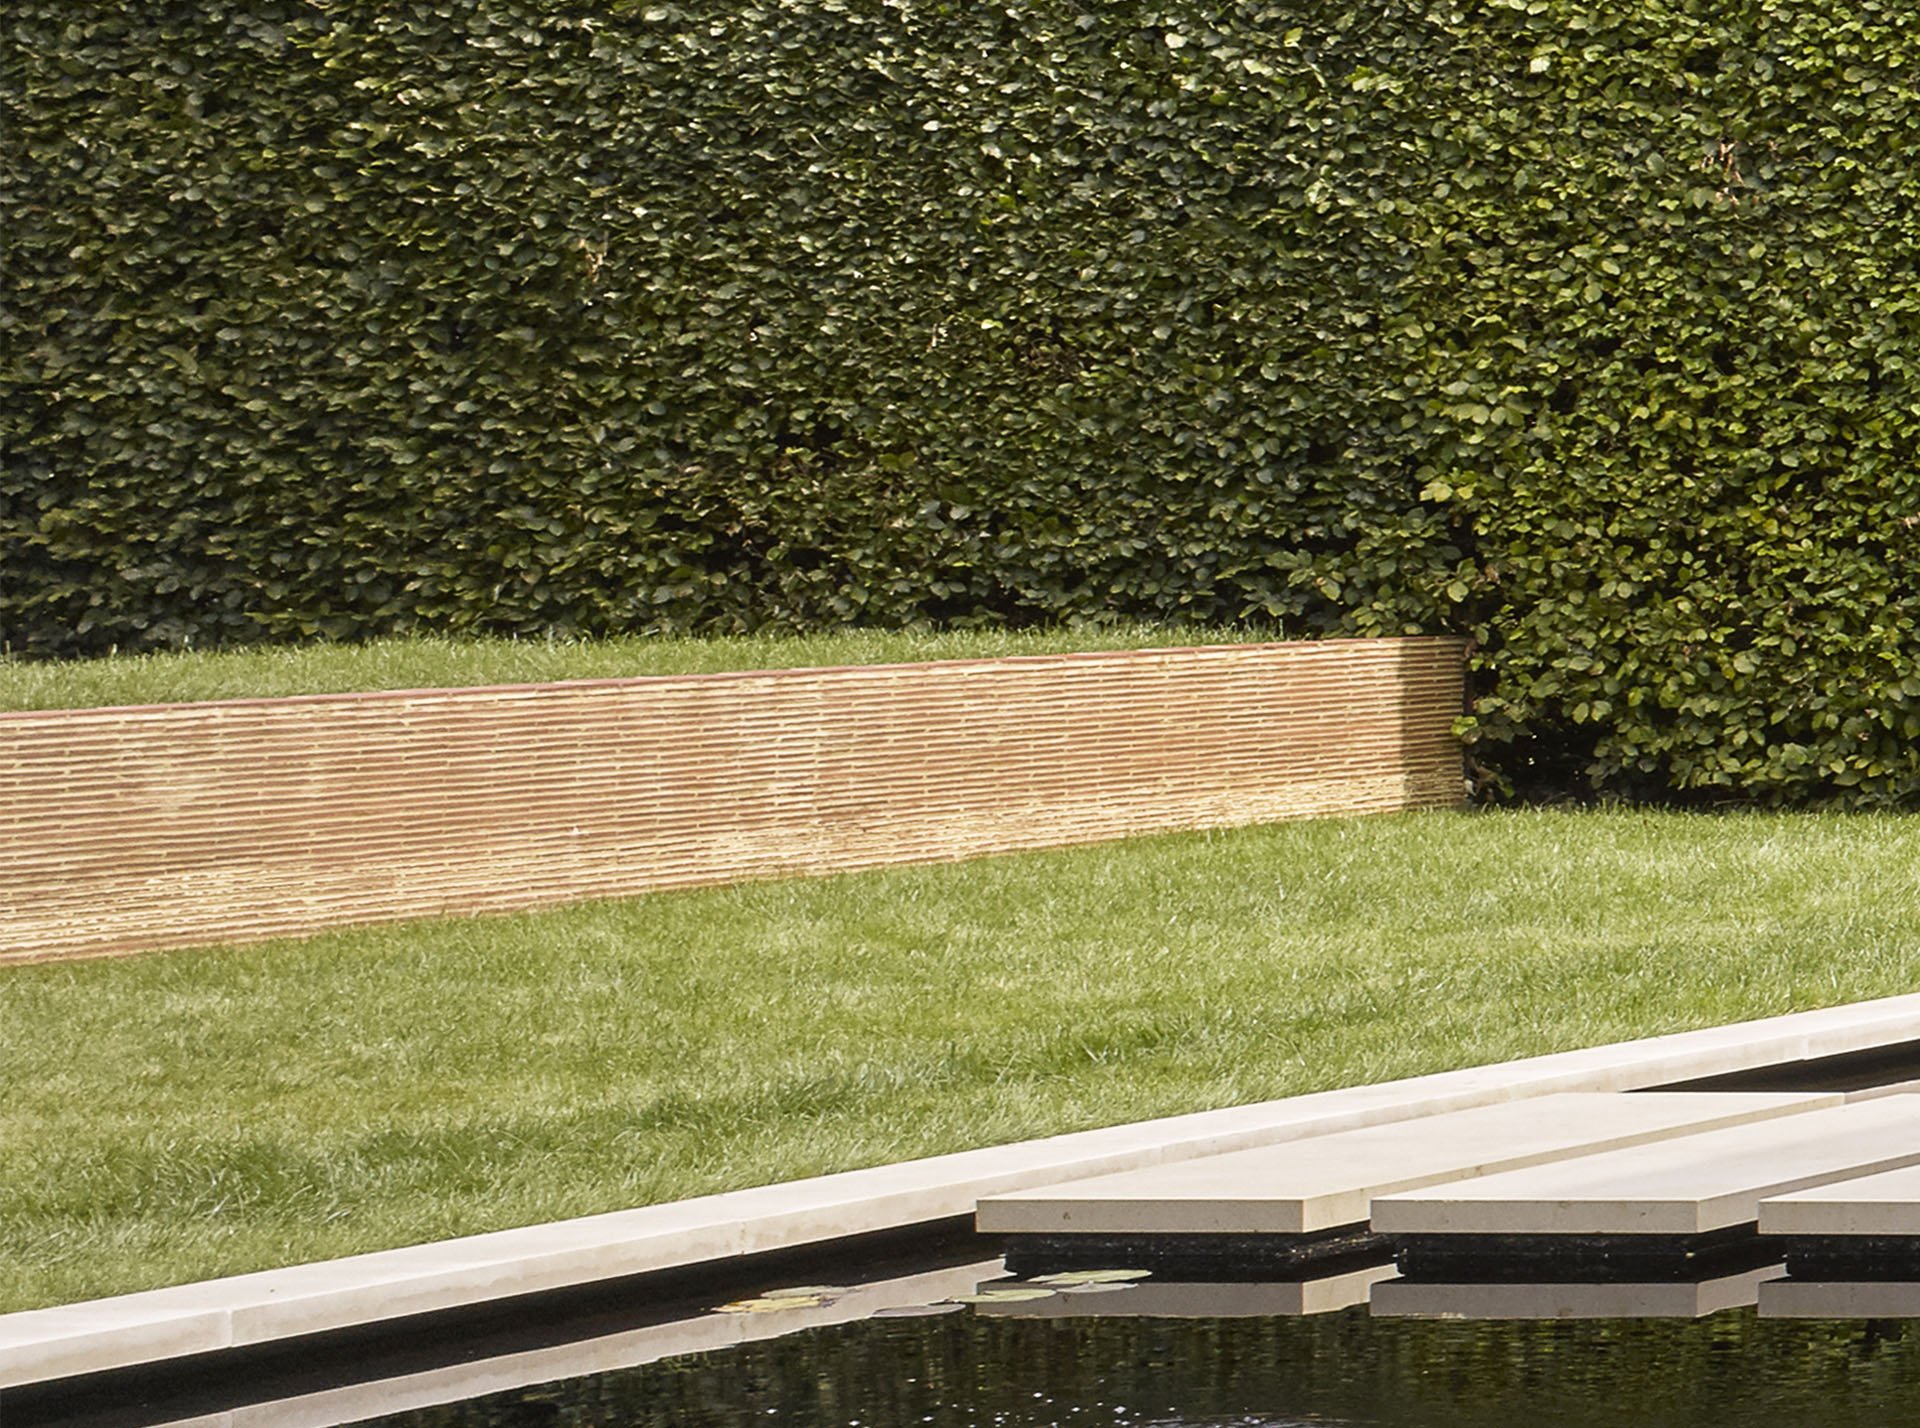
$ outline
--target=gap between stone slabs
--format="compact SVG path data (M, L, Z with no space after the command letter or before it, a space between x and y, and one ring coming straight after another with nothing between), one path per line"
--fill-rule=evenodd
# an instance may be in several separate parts
M0 1316L0 1389L257 1344L667 1269L677 1269L970 1215L981 1198L1076 1179L1556 1091L1635 1089L1920 1040L1920 993L1844 1006L1067 1135L365 1255Z

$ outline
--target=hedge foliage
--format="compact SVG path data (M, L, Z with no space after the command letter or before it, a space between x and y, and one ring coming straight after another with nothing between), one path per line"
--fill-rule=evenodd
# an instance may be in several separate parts
M1883 0L1366 0L1350 3L841 0L196 0L12 0L0 17L0 326L7 396L0 414L0 639L30 655L431 630L537 633L1112 619L1277 620L1305 632L1469 631L1480 642L1476 756L1506 781L1880 803L1920 800L1920 495L1911 467L1920 431L1920 212L1911 201L1918 31Z

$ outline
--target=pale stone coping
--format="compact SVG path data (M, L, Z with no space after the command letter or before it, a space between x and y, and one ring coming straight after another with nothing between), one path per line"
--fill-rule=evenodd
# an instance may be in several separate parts
M1308 1155L1293 1141L1049 1186L980 1201L975 1223L982 1232L1017 1234L1304 1234L1367 1221L1375 1197L1656 1142L1843 1103L1837 1093L1725 1092L1560 1092L1313 1137Z
M1778 1264L1701 1282L1529 1283L1450 1284L1397 1280L1384 1281L1373 1287L1369 1312L1376 1317L1532 1320L1643 1318L1699 1318L1728 1309L1765 1303L1764 1295L1782 1272Z
M1766 1199L1760 1204L1759 1227L1761 1234L1886 1236L1901 1237L1920 1235L1920 1163L1842 1180ZM1920 1105L1914 1113L1920 1119Z
M1743 1023L1083 1132L618 1212L0 1317L0 1388L311 1334L664 1269L689 1267L970 1214L981 1198L1043 1185L1505 1100L1570 1090L1629 1090L1920 1039L1920 993Z
M1849 1103L1866 1100L1878 1099L1895 1095L1906 1095L1920 1093L1920 1080L1908 1080L1884 1085L1859 1088L1844 1093L1844 1099Z
M1755 1222L1762 1200L1799 1189L1920 1162L1920 1104L1907 1097L1889 1097L1787 1116L1379 1198L1373 1202L1372 1227L1385 1235L1493 1235L1564 1234L1689 1236Z

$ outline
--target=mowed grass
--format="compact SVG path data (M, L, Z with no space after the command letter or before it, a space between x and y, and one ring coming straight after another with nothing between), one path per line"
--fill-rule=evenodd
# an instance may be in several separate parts
M256 946L0 969L0 1309L24 1308L1037 1136L1909 991L1920 985L1920 818L1525 811L1334 820L627 900L496 919L421 923Z
M378 690L449 687L822 666L854 665L1256 641L1282 637L1274 630L1129 624L1012 631L850 630L824 634L686 638L640 637L569 641L420 637L223 651L181 651L66 661L31 661L0 656L0 710L77 708Z

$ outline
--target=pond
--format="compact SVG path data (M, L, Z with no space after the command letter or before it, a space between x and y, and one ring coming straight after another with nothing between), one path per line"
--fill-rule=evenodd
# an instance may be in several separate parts
M1763 1319L1752 1305L1773 1264L1696 1283L1442 1286L1397 1280L1389 1264L1350 1267L1315 1281L1200 1284L1094 1275L1068 1285L1018 1284L971 1239L927 1253L870 1261L846 1283L733 1281L729 1310L702 1285L677 1300L628 1292L585 1302L528 1304L470 1322L420 1321L409 1334L301 1349L214 1372L175 1370L67 1395L0 1396L4 1428L594 1428L1077 1428L1335 1428L1522 1428L1719 1428L1723 1425L1920 1428L1920 1319L1871 1314L1920 1314L1920 1285L1843 1286L1817 1301L1848 1318Z
M1380 1319L1359 1307L1321 1316L1185 1319L1000 1317L981 1309L928 1318L870 1319L375 1420L384 1428L741 1428L769 1423L824 1428L1041 1428L1047 1425L1138 1425L1240 1428L1349 1424L1500 1428L1505 1425L1675 1425L1832 1425L1920 1425L1920 1324L1906 1321L1778 1321L1743 1308L1696 1320L1461 1321Z

